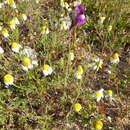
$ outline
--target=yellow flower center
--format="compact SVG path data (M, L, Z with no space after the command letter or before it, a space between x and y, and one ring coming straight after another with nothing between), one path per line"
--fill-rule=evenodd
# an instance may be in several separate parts
M82 72L81 71L77 71L78 76L82 76Z
M15 4L14 0L9 0L10 5L11 4Z
M83 70L82 66L80 64L77 69L79 71L77 72L82 72Z
M7 29L5 28L2 29L2 34L4 34L8 33Z
M99 67L101 67L103 63L100 61L95 63L97 64L96 65Z
M118 59L119 58L119 54L118 53L114 53L116 54L113 54L112 58L114 59Z
M46 63L43 67L44 70L48 70L50 66L47 64Z
M101 92L97 91L99 92L96 92L96 97L100 97L101 96Z
M31 64L31 60L29 58L25 57L24 56L22 63L24 66L29 66Z
M4 82L7 83L13 80L13 76L9 74L6 74L4 77Z
M101 120L97 120L95 124L95 126L96 130L101 130L103 128L103 124Z
M79 111L80 111L82 107L79 103L75 103L77 104L74 104L74 110L78 112Z
M44 32L47 30L47 26L43 26L42 29L43 33Z
M74 53L72 52L70 52L70 56L73 57L74 55Z
M107 91L108 95L112 95L112 90L109 90Z
M26 17L27 15L26 14L22 14L22 17Z
M12 48L16 48L20 45L16 42L13 42L12 44Z

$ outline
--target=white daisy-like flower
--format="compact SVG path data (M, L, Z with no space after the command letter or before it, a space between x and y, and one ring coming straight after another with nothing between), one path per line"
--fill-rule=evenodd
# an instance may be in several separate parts
M107 90L107 96L105 97L109 97L110 100L114 99L113 98L113 91L111 90Z
M97 70L98 72L99 68L102 68L103 62L103 60L99 58L97 58L96 60L95 58L95 63L93 65L93 70Z
M42 32L40 33L45 34L49 34L49 30L45 24L42 28Z
M4 52L3 48L1 46L0 48L0 54L3 54Z
M22 49L22 47L19 43L15 42L13 42L11 46L12 47L12 51L16 52L17 54L19 51L21 47Z
M16 26L14 21L12 19L9 23L9 25L12 30L16 29Z
M6 74L3 79L6 86L13 85L14 81L14 79L12 75L8 74Z
M2 26L0 26L0 32L2 30Z
M69 55L70 60L73 61L75 56L74 57L74 53L72 52L70 52Z
M2 35L6 38L9 36L8 31L6 28L3 28L1 31Z
M113 64L118 64L120 60L119 58L119 54L118 53L114 53L110 59L110 62Z
M109 25L107 29L109 33L112 29L112 25Z
M13 20L15 24L20 24L20 23L17 17L14 17Z
M46 63L43 67L43 70L42 71L45 76L51 75L53 71L52 67L51 67L47 64Z
M28 71L28 70L33 68L33 65L31 59L27 57L24 57L22 61L22 68L24 71Z
M82 79L83 75L84 74L79 71L78 70L75 74L75 77L78 79Z
M101 89L95 93L96 100L98 103L101 99L102 98L104 97L103 93L104 89Z
M65 3L64 5L65 1L64 0L60 0L60 3L61 7L65 7Z
M100 16L99 19L99 24L103 24L104 21L106 17L104 16Z
M27 19L27 15L25 14L23 14L21 15L24 21L28 20Z

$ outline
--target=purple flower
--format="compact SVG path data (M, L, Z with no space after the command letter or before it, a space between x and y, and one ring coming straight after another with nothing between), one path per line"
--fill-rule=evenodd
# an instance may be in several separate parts
M29 32L29 29L24 23L21 27L22 30L26 32Z
M77 24L84 24L85 20L85 15L83 14L79 14L81 15L77 15L77 22L76 20Z
M83 14L84 12L84 6L81 4L79 4L75 6L75 12L76 10L78 14Z
M27 16L27 18L28 20L32 20L32 17L31 16Z

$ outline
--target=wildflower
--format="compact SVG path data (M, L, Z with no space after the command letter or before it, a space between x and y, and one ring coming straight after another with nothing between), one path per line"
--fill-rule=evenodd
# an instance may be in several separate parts
M82 0L78 0L73 2L74 7L81 4L82 2Z
M97 120L95 123L95 126L96 130L101 130L103 128L103 124L101 120Z
M81 65L78 65L77 70L79 73L80 71L82 75L83 73L83 69Z
M68 26L66 21L64 20L62 21L61 22L61 30L65 30L69 29L69 26Z
M84 12L84 6L81 4L79 4L75 6L75 12L76 10L78 14L83 14Z
M101 98L105 97L104 96L103 93L104 89L101 89L95 93L97 103L98 102L102 99Z
M4 0L4 4L9 4L10 2L10 0Z
M95 58L95 62L93 68L93 69L98 71L100 67L101 69L103 64L103 63L102 59L97 58L96 60Z
M113 94L112 90L108 90L107 93L107 97L111 98L109 99L112 100L113 99L112 94Z
M21 24L21 29L26 32L29 32L29 28L24 24L22 26Z
M118 53L114 53L110 59L110 61L112 64L116 64L119 63L120 59L119 61L119 54Z
M109 25L107 29L109 32L112 30L112 25Z
M24 21L28 20L27 19L27 15L25 14L23 14L21 15Z
M99 20L99 24L103 24L103 23L105 19L105 17L104 16L100 16Z
M81 104L77 103L76 104L75 103L73 107L76 112L79 112L82 108Z
M39 0L35 0L37 4L41 1Z
M8 31L6 28L3 28L1 32L4 37L7 38L9 36Z
M73 61L74 59L74 53L72 52L70 52L69 55L70 60Z
M0 24L0 32L2 30L2 26Z
M77 24L84 24L85 20L85 15L83 14L81 14L77 16L77 22L76 20Z
M7 85L8 86L9 85L13 85L14 79L12 75L8 74L6 74L3 79L6 86Z
M9 4L10 4L12 8L16 8L16 5L14 0L9 0Z
M26 71L28 71L28 70L33 68L34 66L38 66L38 64L36 60L31 60L30 58L26 57L24 57L22 61L22 69Z
M1 46L0 48L0 54L3 54L4 52L3 48Z
M49 32L49 30L45 24L42 28L42 34L48 34Z
M82 79L82 75L83 75L81 72L77 71L75 75L77 79Z
M11 46L12 47L12 51L17 52L19 52L20 48L22 48L22 47L19 43L15 42L13 42Z
M64 2L65 4L64 0L60 0L60 3L61 7L65 7L65 5Z
M13 20L15 24L20 24L20 23L17 17L14 17Z
M43 67L43 74L46 76L51 75L51 74L53 71L53 69L47 64L46 63Z
M16 28L15 23L12 19L9 23L9 25L12 30Z

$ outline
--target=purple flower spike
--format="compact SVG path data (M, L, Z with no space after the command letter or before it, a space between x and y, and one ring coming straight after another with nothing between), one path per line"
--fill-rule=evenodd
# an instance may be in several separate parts
M26 32L29 32L29 29L24 23L21 27L22 30Z
M83 14L81 14L77 16L77 24L84 24L85 20L85 15Z
M84 12L84 6L81 4L75 6L75 10L76 10L78 14L83 14Z

